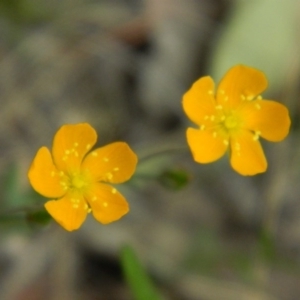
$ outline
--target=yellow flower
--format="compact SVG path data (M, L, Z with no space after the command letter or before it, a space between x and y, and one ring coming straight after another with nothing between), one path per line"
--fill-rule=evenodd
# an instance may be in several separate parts
M277 142L282 140L288 135L290 124L290 120L287 108L281 104L270 100L263 100L260 94L267 88L267 80L265 76L261 71L242 65L237 65L229 70L220 83L215 94L213 79L209 76L203 77L196 81L183 97L183 107L185 112L192 122L198 125L199 129L187 128L187 140L195 161L201 163L209 163L221 158L229 147L230 154L230 162L234 170L243 175L254 175L266 171L267 167L267 162L259 140L260 137L273 142Z
M92 212L95 219L104 224L112 222L119 219L129 211L128 203L115 187L111 186L109 183L115 184L124 182L132 176L135 170L137 162L137 157L127 144L123 142L117 142L101 147L89 152L95 144L97 139L97 135L94 129L87 123L72 125L64 125L59 129L54 138L52 150L52 156L48 148L44 147L40 148L35 157L28 173L30 183L37 192L48 198L57 199L46 202L45 207L51 216L63 227L67 230L71 231L79 228L85 220L87 213Z

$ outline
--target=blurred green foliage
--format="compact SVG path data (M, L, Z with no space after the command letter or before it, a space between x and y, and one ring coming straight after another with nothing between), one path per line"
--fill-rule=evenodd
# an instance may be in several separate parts
M222 33L216 45L214 54L212 56L212 76L218 83L228 69L237 64L243 64L248 65L263 71L266 75L270 84L269 85L273 90L278 91L286 82L286 77L288 69L293 62L293 55L298 55L297 34L294 29L298 18L298 0L292 0L286 1L278 0L239 0L234 2L234 8Z
M35 229L38 227L47 225L52 219L43 207L44 198L38 194L31 188L24 190L20 184L18 175L19 171L17 165L13 164L7 168L7 172L3 174L1 179L2 185L1 183L0 218L0 230L7 232L12 230L27 231L30 229Z

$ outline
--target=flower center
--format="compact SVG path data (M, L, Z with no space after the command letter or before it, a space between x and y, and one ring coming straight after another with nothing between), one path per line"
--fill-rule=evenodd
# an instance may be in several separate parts
M228 130L233 129L237 127L239 122L238 121L236 117L232 115L228 115L230 116L226 116L223 125L224 123L225 128Z
M77 172L71 172L68 174L62 174L62 179L61 184L64 188L67 191L83 194L89 189L91 182L90 178L87 173Z
M74 188L75 189L80 189L87 185L87 183L84 177L79 174L72 177L71 178L71 182L70 187Z

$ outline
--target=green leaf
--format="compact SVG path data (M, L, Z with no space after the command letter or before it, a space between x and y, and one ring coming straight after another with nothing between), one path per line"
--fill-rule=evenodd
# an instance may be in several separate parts
M169 169L164 171L158 178L159 183L160 183L165 187L171 190L179 190L183 188L190 182L191 178L191 176L186 170L178 168L173 168L175 169Z
M131 290L135 300L161 300L163 299L157 291L154 286L150 278L146 272L144 268L140 262L133 249L129 246L125 246L121 251L121 259L123 270L125 277L125 279Z
M36 211L29 212L27 213L26 218L30 225L34 226L36 225L41 226L45 226L49 224L51 222L52 218L49 214L45 209Z

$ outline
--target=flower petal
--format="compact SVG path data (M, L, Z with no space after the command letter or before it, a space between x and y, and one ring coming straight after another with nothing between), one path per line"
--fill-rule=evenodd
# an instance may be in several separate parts
M216 105L214 97L214 83L211 77L207 76L201 78L195 82L189 90L184 94L183 99L183 108L186 114L190 119L191 121L200 126L204 121L206 116L214 115L215 111L215 107Z
M133 174L135 170L137 163L137 157L135 153L130 148L127 143L121 142L116 142L97 149L88 154L84 160L82 164L82 170L87 170L95 181L102 181L114 183L120 183L125 181L129 179Z
M60 183L61 179L59 172L55 166L54 166L52 158L50 152L47 147L41 147L38 151L29 169L28 174L29 180L33 188L39 193L46 197L53 198L59 198L63 196L66 192L63 187Z
M233 169L242 175L254 175L260 173L265 172L267 168L267 162L262 148L260 143L258 139L256 139L255 135L248 131L245 130L241 133L231 138L231 157L230 159Z
M81 226L85 219L87 214L88 208L87 204L83 198L73 198L69 193L65 197L59 200L52 200L45 203L45 207L48 212L62 227L68 231L72 231L77 229Z
M107 224L119 219L129 211L129 207L127 202L123 196L114 188L109 185L100 183L96 183L92 189L87 197L87 200L92 210L94 218L103 224Z
M89 124L85 123L82 123L74 125L65 125L60 128L57 132L54 138L53 147L53 154L54 162L57 168L65 172L71 169L71 170L75 171L79 169L83 158L86 154L96 142L97 138L97 135L95 131Z
M188 128L187 133L187 140L195 161L201 163L209 163L214 161L218 159L223 156L228 146L226 141L222 137L218 136L214 137L213 132L206 130L199 130L192 128Z
M264 138L270 141L276 142L284 139L287 135L289 131L291 121L290 120L289 113L286 107L283 105L274 101L262 100L256 100L250 102L246 105L240 110L241 115L244 121L243 127L252 131L257 132Z
M231 107L235 107L242 101L248 101L253 99L257 96L267 88L267 80L263 72L253 68L242 65L237 65L229 70L225 75L221 81L218 87L217 94L217 102L222 105Z

